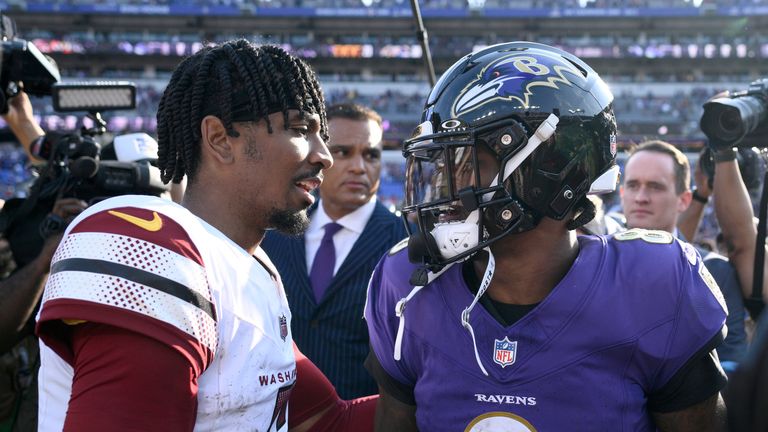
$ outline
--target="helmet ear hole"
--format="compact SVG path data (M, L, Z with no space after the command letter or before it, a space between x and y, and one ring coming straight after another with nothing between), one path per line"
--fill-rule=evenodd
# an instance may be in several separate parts
M524 212L518 203L513 201L503 206L493 209L494 223L499 230L503 230L511 224L523 216Z
M528 132L523 124L513 119L509 123L482 135L478 140L486 145L489 149L493 151L499 159L504 159L517 150L525 146L528 140Z

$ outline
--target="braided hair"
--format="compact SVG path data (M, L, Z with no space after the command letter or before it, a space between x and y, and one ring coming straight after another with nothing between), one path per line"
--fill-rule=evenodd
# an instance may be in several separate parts
M237 133L233 127L233 122L265 120L269 133L274 132L268 115L278 112L283 112L285 129L289 126L288 113L291 109L299 110L302 116L309 114L318 114L321 120L320 131L322 138L327 141L328 133L324 97L314 72L307 63L276 46L265 45L257 46L244 39L240 39L206 47L184 60L176 68L160 101L157 115L158 151L158 165L161 171L163 182L180 182L184 175L193 180L200 160L201 120L209 114L220 118L229 136L236 137Z

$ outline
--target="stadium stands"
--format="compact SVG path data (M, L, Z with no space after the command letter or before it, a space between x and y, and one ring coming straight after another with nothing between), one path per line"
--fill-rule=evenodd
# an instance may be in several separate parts
M104 113L112 132L156 130L155 109L168 75L181 58L199 50L207 40L215 42L242 36L259 43L275 43L309 60L317 70L330 102L353 100L373 106L384 115L387 147L396 149L416 124L428 86L408 0L102 0L4 0L0 6L18 22L19 32L57 62L66 80L99 79L130 79L140 85L136 111ZM768 49L768 0L568 0L555 3L542 0L420 0L436 70L438 75L459 56L489 44L511 40L532 40L558 46L583 58L602 73L614 90L621 144L658 136L694 150L704 142L697 125L703 101L722 89L743 89L750 81L767 76ZM80 116L56 114L47 99L32 99L45 129L72 130L78 127Z

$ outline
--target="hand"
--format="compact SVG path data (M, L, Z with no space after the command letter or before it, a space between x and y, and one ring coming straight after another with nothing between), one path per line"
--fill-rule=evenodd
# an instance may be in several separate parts
M55 203L51 213L52 214L62 219L65 227L80 213L87 207L87 203L76 198L60 198ZM41 251L36 260L38 264L48 268L55 252L63 236L63 233L57 233L47 238L44 243Z
M30 145L32 141L45 133L34 118L32 106L28 95L21 89L18 94L8 100L9 111L2 116L17 139L21 144L30 158L38 159L30 151Z
M0 277L4 278L14 270L16 266L12 252L10 247L10 243L4 238L0 238Z
M709 198L712 193L709 183L708 178L704 172L703 172L699 163L696 162L694 172L694 182L696 186L697 193L704 198Z
M23 90L8 100L9 111L2 116L11 128L18 126L25 122L34 121L32 105L28 96Z
M76 198L59 198L54 204L54 206L51 212L65 220L68 224L70 222L88 206L86 202Z

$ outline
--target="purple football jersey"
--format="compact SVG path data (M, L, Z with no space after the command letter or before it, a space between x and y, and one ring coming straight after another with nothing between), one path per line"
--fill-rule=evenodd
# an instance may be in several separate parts
M629 430L634 431L656 430L646 406L647 396L662 388L679 369L723 329L727 312L718 290L695 250L689 245L652 231L632 230L609 238L580 237L580 253L566 276L538 306L511 326L505 327L480 306L473 309L470 320L475 333L479 355L490 376L484 376L476 362L471 336L460 324L461 311L474 299L463 278L460 265L454 266L412 298L406 308L401 361L394 361L393 349L398 328L395 305L413 289L408 280L414 265L408 262L406 250L383 257L372 278L365 312L372 348L383 368L392 378L414 389L417 423L420 430L485 431Z

